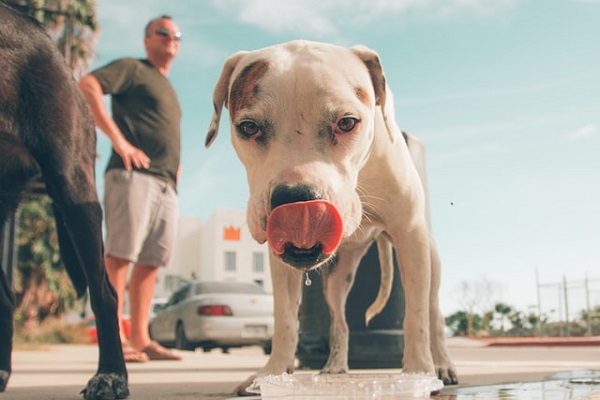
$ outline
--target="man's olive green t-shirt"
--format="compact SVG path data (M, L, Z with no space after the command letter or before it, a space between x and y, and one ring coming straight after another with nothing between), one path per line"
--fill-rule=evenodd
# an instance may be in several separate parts
M177 95L169 80L150 64L148 60L129 58L122 58L92 72L101 84L104 94L111 95L112 117L128 141L145 152L150 159L150 168L137 171L158 176L168 180L176 189L176 179L180 161L180 133L181 111ZM113 149L106 170L117 168L124 169L123 160Z

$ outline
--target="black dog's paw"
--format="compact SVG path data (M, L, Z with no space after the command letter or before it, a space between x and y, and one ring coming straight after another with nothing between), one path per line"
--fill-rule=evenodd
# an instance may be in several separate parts
M108 374L97 374L89 381L85 389L83 389L81 393L85 400L110 400L123 399L129 397L129 390L126 376L124 375L113 373Z
M4 370L0 370L0 392L4 392L6 388L10 375L10 373L9 372Z

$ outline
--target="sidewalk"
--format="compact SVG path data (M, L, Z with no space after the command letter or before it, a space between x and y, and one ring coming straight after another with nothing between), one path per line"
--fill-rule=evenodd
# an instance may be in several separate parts
M231 396L231 392L235 386L262 366L266 359L260 348L233 349L229 355L214 351L209 353L197 352L179 352L183 357L183 361L156 361L145 363L133 363L127 364L129 376L130 392L130 399L159 400L178 399L225 399ZM14 351L13 356L13 372L6 392L0 395L0 400L35 400L82 399L79 393L96 371L98 355L97 347L93 345L59 345L28 351Z
M461 384L455 387L450 386L443 389L442 395L434 398L441 400L482 400L506 398L501 396L500 392L516 394L509 398L527 400L544 398L548 400L583 399L600 390L600 346L567 346L545 347L541 346L491 347L478 340L451 337L448 342L451 355L458 369ZM131 394L129 399L136 400L224 400L232 397L231 390L239 383L265 364L267 357L259 347L232 349L230 355L214 351L209 353L197 352L181 352L184 361L157 361L140 364L128 364ZM81 400L79 393L96 369L97 347L90 345L62 345L27 351L18 350L13 353L13 374L6 392L0 395L0 400ZM567 382L573 377L584 377L588 383L573 386ZM563 373L561 381L539 384L558 373ZM376 373L398 373L400 370L371 370L363 372ZM519 391L525 391L525 397L519 397ZM297 371L297 373L312 373L315 371Z
M600 346L600 336L589 336L587 337L493 337L472 339L483 343L487 346Z

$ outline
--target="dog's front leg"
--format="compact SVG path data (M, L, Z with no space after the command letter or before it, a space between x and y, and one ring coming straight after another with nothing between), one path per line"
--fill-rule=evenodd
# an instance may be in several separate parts
M457 371L450 358L447 348L444 333L445 322L443 317L439 308L439 299L438 295L439 291L441 274L441 265L437 248L432 238L430 243L431 255L431 280L430 303L430 320L431 326L430 330L431 338L431 351L438 378L442 380L445 385L458 383Z
M328 360L321 373L344 373L348 372L348 361L349 331L345 316L346 308L346 300L354 282L355 273L361 259L371 243L367 245L354 248L340 248L337 253L335 264L331 266L329 270L323 278L324 282L323 288L326 301L329 307L331 321L329 337L330 343L330 350Z
M272 340L272 351L266 365L255 374L237 386L234 391L237 395L244 395L248 394L246 390L253 382L255 378L272 374L277 375L287 372L293 373L295 365L295 357L298 341L298 314L301 288L302 272L285 265L271 254L270 259L274 304L274 332Z
M399 267L405 294L405 315L404 322L405 346L403 358L403 371L409 373L435 373L430 344L430 319L431 259L428 230L424 219L422 223L415 222L411 230L398 231L393 235L399 261Z

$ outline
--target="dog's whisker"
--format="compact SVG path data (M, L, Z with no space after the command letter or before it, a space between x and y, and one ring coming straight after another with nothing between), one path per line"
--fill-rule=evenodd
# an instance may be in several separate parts
M362 217L365 221L372 222L376 221L378 215L373 211L369 211L377 209L376 205L374 201L382 201L383 197L371 195L365 192L361 185L358 185L356 189L360 196L362 200L363 208L362 213Z
M367 192L362 186L363 185L358 184L356 188L356 191L359 195L363 201L369 199L381 201L385 199L381 196L376 196L372 193Z

